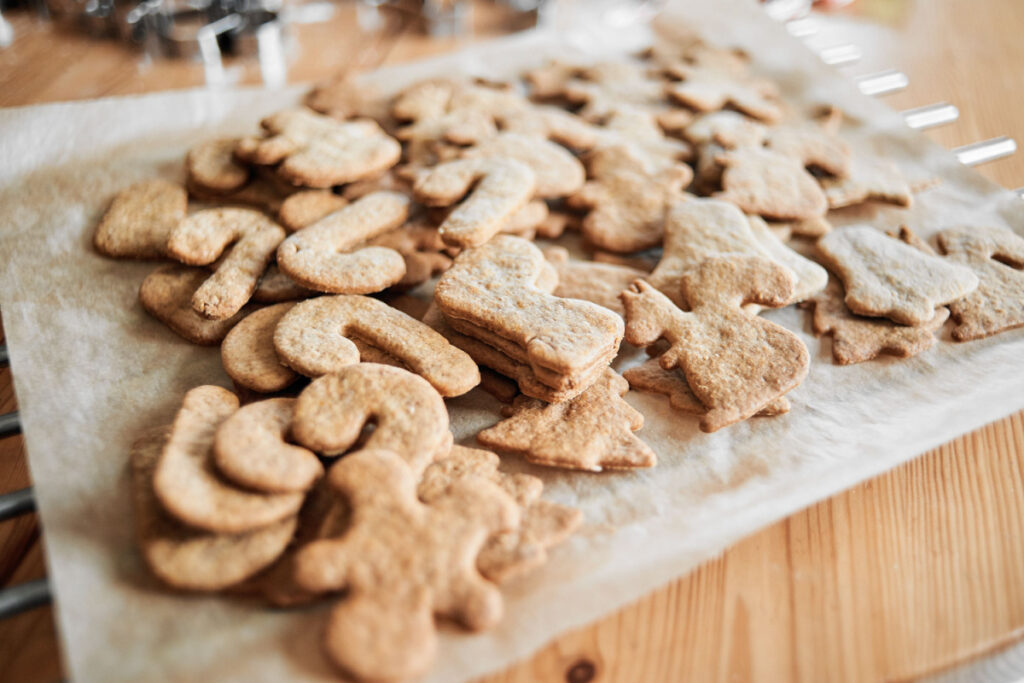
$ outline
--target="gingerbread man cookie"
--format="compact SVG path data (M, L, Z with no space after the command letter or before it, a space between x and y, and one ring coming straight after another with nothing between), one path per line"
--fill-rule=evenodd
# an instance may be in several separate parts
M454 483L472 477L479 477L495 483L513 499L521 508L521 522L518 529L502 531L490 537L477 556L477 567L483 576L499 583L509 580L543 564L546 560L548 549L563 541L582 524L582 515L578 509L539 499L544 485L540 479L526 474L508 474L498 470L500 461L497 455L488 451L454 445L449 455L434 462L424 473L417 490L420 499L428 503L440 496Z
M574 208L589 210L580 227L584 237L596 247L624 254L660 245L664 232L664 216L668 205L685 197L682 191L693 175L688 166L676 165L658 173L648 169L640 158L626 146L614 146L596 150L587 158L590 178L579 192L569 198L569 205Z
M401 156L401 145L384 132L376 122L366 119L342 122L304 108L298 108L280 112L264 119L261 124L265 131L264 136L243 138L236 147L235 154L242 160L261 165L277 165L277 174L294 184L315 188L325 188L378 175L395 164Z
M491 534L518 526L518 506L493 483L477 477L456 482L427 505L416 500L416 477L401 458L385 450L366 450L340 460L329 472L330 486L345 498L353 513L347 530L339 537L315 541L301 549L296 558L296 580L301 587L314 592L346 590L330 616L325 635L327 655L341 670L361 680L391 680L412 678L427 670L438 646L433 615L451 618L472 631L491 627L502 617L502 594L481 576L475 566L476 556Z

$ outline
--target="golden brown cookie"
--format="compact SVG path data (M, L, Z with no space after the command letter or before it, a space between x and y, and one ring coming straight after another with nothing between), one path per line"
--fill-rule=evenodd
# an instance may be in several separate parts
M414 84L397 95L392 104L392 115L397 119L409 123L395 132L398 139L411 143L419 141L442 141L458 145L471 144L497 133L496 119L504 112L521 109L528 104L522 96L506 86L441 78L421 81Z
M689 182L692 176L688 166L676 165L662 171L649 170L640 158L626 146L614 146L595 150L589 155L587 162L590 178L579 192L569 198L569 205L574 208L589 210L580 227L584 237L592 244L600 248L620 253L636 251L660 245L664 232L664 215L667 207L684 196L682 190Z
M648 359L640 365L628 369L622 373L632 390L661 394L667 396L672 408L684 413L694 415L703 415L708 410L693 393L683 373L677 369L667 370L662 367L658 357ZM784 395L767 404L756 416L773 416L790 412L790 403Z
M317 84L307 94L303 103L312 110L339 120L344 120L364 116L369 116L380 120L387 111L384 105L386 101L366 79L358 80L351 77L351 69L338 77L333 77Z
M788 270L763 258L732 255L711 257L681 277L682 297L692 307L690 312L681 311L665 296L644 281L637 281L631 290L622 294L627 319L626 340L637 346L647 346L664 337L672 346L658 359L664 369L681 368L693 393L709 410L701 417L700 426L703 431L711 432L755 414L799 384L808 373L809 353L800 338L779 325L745 311L742 305L750 303L772 307L784 306L792 297L794 278Z
M823 293L818 294L807 302L813 308L812 327L817 336L828 335L832 336L832 355L837 364L846 365L867 361L884 354L905 358L916 355L932 347L935 341L935 331L942 327L949 316L947 308L939 308L930 320L918 326L899 325L883 318L871 318L854 314L846 307L842 286L833 279Z
M938 235L939 247L950 261L968 266L979 278L979 286L975 291L951 303L950 310L956 324L951 334L958 342L981 338L1024 325L1024 239L1006 229L986 227L971 227L945 230Z
M481 381L479 387L502 403L511 403L514 398L519 392L516 382L503 375L486 367L480 367Z
M179 185L161 180L150 180L137 183L123 190L115 197L98 225L94 238L94 245L101 254L116 258L159 259L165 257L168 238L175 227L185 215L187 207L187 192Z
M342 190L342 196L350 202L372 193L384 191L395 192L412 196L412 177L407 173L408 169L403 166L398 166L376 177L346 184Z
M563 389L555 389L541 382L528 363L514 359L488 344L456 331L450 327L436 304L432 304L424 315L423 322L438 332L454 345L466 352L483 369L490 368L500 376L509 378L516 383L509 396L506 387L484 387L485 374L481 373L481 388L495 394L498 399L508 403L516 394L515 386L526 395L548 402L557 402L566 400L580 392L579 381Z
M531 371L536 379L555 390L574 390L578 393L594 381L608 363L604 357L599 357L591 364L569 374L541 366L530 366ZM491 347L519 363L530 364L530 354L520 345L487 329L466 321L449 321L450 325L456 330L477 340Z
M219 192L191 183L187 186L190 197L211 205L224 206L239 206L254 207L270 214L276 214L288 196L296 189L275 176L273 172L265 168L256 168L250 180L238 189L228 192Z
M178 589L196 591L212 591L221 590L245 580L272 563L284 552L296 528L296 517L292 516L251 531L229 534L220 534L188 527L166 513L153 490L154 471L167 437L168 428L159 428L146 434L132 446L131 462L135 525L143 558L153 574L166 584Z
M295 575L295 558L302 548L316 540L338 536L344 533L351 519L351 512L345 499L331 488L326 477L321 477L308 493L298 516L298 525L291 544L271 567L238 587L245 590L245 594L257 594L275 607L288 608L311 604L326 595L322 592L309 591L298 585Z
M221 346L222 363L225 371L237 385L261 393L271 393L285 389L298 379L298 374L280 362L274 347L274 332L282 317L294 307L294 301L269 306L251 313L239 322L225 337Z
M700 35L679 36L674 30L671 42L656 43L644 53L644 57L663 69L671 70L686 66L701 68L714 73L721 73L727 76L740 77L748 75L750 71L750 57L741 48L708 44Z
M806 167L815 167L835 177L845 177L851 173L851 152L848 144L825 127L812 122L805 122L779 125L768 129L766 147L799 162Z
M279 269L298 284L319 291L333 293L361 294L380 291L400 281L405 273L405 261L396 250L381 247L363 246L368 240L399 227L408 217L409 199L405 195L389 192L378 192L366 196L322 218L313 224L291 235L280 244L277 251L277 261Z
M541 222L536 225L536 237L547 239L556 239L568 230L572 232L579 232L580 228L580 222L577 216L571 213L564 211L548 211L547 215Z
M265 131L263 136L243 138L234 150L237 157L250 163L265 165L278 164L277 173L293 184L316 188L325 188L375 176L394 165L400 159L401 149L399 143L386 134L375 121L365 119L342 122L304 108L281 111L260 122Z
M805 299L824 288L829 278L825 269L782 244L760 219L751 220L732 204L714 199L692 199L672 205L666 217L666 234L662 258L652 273L646 279L675 303L685 308L687 304L681 298L680 282L684 273L696 267L707 257L735 253L767 258L786 268L797 278L791 303Z
M694 178L687 191L700 196L709 196L721 190L721 182L724 169L716 160L727 151L725 147L713 142L698 145L696 149L696 163L694 167Z
M319 293L299 285L286 275L280 272L275 263L271 263L263 273L252 296L252 301L259 303L279 303L309 298Z
M540 499L543 485L540 479L526 474L506 474L498 470L499 457L488 451L454 445L447 457L435 461L424 473L417 490L420 499L428 504L438 498L454 483L472 477L478 477L492 482L502 488L521 508L521 523L518 529L499 532L488 539L477 557L477 568L484 577L499 583L509 580L543 564L547 558L547 549L563 541L583 523L580 510Z
M887 317L894 322L906 325L922 325L933 319L936 308L966 296L978 287L978 278L968 267L923 252L866 225L857 225L835 230L824 237L817 243L819 254L827 266L841 279L846 292L845 304L853 312L863 316Z
M451 264L451 258L443 252L445 245L437 228L423 221L413 220L391 231L378 236L368 241L367 246L377 246L392 249L401 254L405 262L405 274L395 286L406 289L415 287L447 269Z
M430 145L468 145L484 140L500 130L548 139L574 149L587 149L595 143L599 134L596 127L570 113L556 107L535 106L507 85L459 81L448 79L435 79L414 84L395 99L392 112L396 118L412 122L395 134L407 143L407 150Z
M583 64L551 59L540 66L531 68L523 72L522 77L529 89L531 97L537 100L548 100L562 97L567 83L571 80L580 77L582 70L587 67Z
M622 105L614 108L604 119L598 140L594 148L625 146L636 157L642 161L647 172L655 175L670 170L676 173L686 173L689 178L689 167L681 168L683 162L693 158L693 149L690 144L682 140L666 137L661 124L667 117L666 111L658 114L644 108Z
M492 452L458 445L454 445L449 453L439 458L425 470L417 485L417 495L423 501L428 503L438 498L456 481L470 477L478 477L489 480L501 488L519 505L525 507L539 498L543 489L543 483L539 478L525 474L510 474L499 471L500 458Z
M449 452L452 436L448 428L448 415L442 397L422 378L402 369L378 364L360 363L342 368L335 373L315 380L298 397L292 424L292 435L299 444L324 455L340 455L354 446L359 440L366 425L371 422L376 427L360 447L367 449L385 449L397 454L406 461L417 476L436 456Z
M523 163L513 159L489 157L451 161L434 167L418 178L414 185L416 199L430 206L449 206L465 198L440 226L440 234L447 244L464 248L483 244L500 231L506 221L532 198L536 182L534 172Z
M513 404L511 416L477 435L477 440L486 447L522 455L527 461L546 466L594 471L653 467L657 462L653 451L632 432L643 426L643 416L621 399L628 392L628 382L607 367L599 379L580 395L561 403L549 404L527 397L518 397Z
M228 208L201 211L182 220L173 230L168 241L167 254L188 265L205 266L213 263L232 245L226 256L216 265L214 274L195 291L192 302L193 308L202 316L216 321L234 316L249 301L278 246L285 237L285 230L263 214L254 210Z
M797 221L781 223L777 222L768 223L769 228L774 232L779 231L785 231L787 235L783 242L791 236L809 238L813 240L827 234L833 230L833 226L825 216L818 216Z
M540 198L555 198L567 196L579 190L583 185L585 178L584 168L580 161L563 147L538 136L533 136L512 132L503 132L479 141L462 153L463 158L508 158L522 162L534 172L535 178L534 196Z
M654 116L657 123L664 133L667 135L680 140L685 139L683 135L684 130L694 119L695 115L692 111L682 108L673 108L657 112Z
M871 200L882 201L904 207L909 207L912 202L912 187L897 166L888 160L855 156L850 163L847 175L839 178L822 178L821 183L830 209L836 209L858 204Z
M189 186L194 186L218 194L230 193L239 190L250 180L250 169L237 161L233 154L239 140L235 138L219 138L206 141L190 148L186 156L185 163Z
M466 323L484 329L522 349L534 372L545 370L564 375L574 375L594 367L608 364L617 351L623 328L621 318L606 309L591 303L551 296L538 288L537 283L546 263L541 251L527 241L509 236L498 236L486 245L466 250L457 257L453 266L441 278L435 290L435 300L450 324L457 330Z
M222 320L210 320L198 314L192 306L193 295L209 276L209 271L168 264L157 268L146 277L140 287L139 294L140 303L146 311L184 339L199 345L215 345L220 343L234 326L247 315L248 310L244 309L233 316Z
M745 114L767 123L774 123L783 116L777 100L779 88L769 80L725 74L709 69L680 64L669 70L671 76L682 81L669 85L667 92L670 98L686 106L702 112L721 110L728 105Z
M574 76L564 83L561 94L571 103L584 105L579 114L588 120L599 120L606 117L615 110L625 106L641 109L658 109L667 106L665 95L665 83L649 74L646 66L640 63L627 61L606 61L579 68Z
M296 400L288 398L273 398L246 405L225 419L216 430L213 445L214 461L219 472L238 485L257 491L272 493L304 492L310 489L324 472L323 467L314 452L287 442Z
M553 261L558 274L558 285L554 291L554 296L590 301L622 315L623 310L619 294L635 280L646 276L648 272L625 266L603 263L561 259ZM548 255L549 260L553 259Z
M533 200L526 204L509 217L501 229L501 233L514 235L530 240L534 239L538 227L547 219L549 212L547 204L542 200Z
M220 387L206 385L194 388L187 393L171 427L170 435L157 464L153 481L154 492L167 512L187 525L220 533L241 533L269 525L295 515L302 504L302 495L298 493L273 494L259 493L237 487L217 472L214 465L213 450L214 435L220 424L238 410L239 402L233 393Z
M329 472L330 485L346 498L352 510L352 521L343 536L311 542L296 557L297 584L310 591L346 590L330 615L325 636L326 652L331 661L347 674L361 680L401 680L416 677L428 668L437 648L433 614L449 618L474 631L491 627L502 617L502 594L478 574L474 559L490 534L519 525L516 503L491 482L474 477L458 482L427 506L416 499L416 476L398 456L383 450L367 450L340 460Z
M587 150L597 144L602 137L601 128L569 112L555 106L527 105L521 108L503 111L500 115L499 122L501 130L509 132L547 139L573 150Z
M694 145L716 144L726 149L732 149L744 147L759 147L763 145L768 136L768 127L738 112L729 110L722 110L702 114L694 118L683 130L683 136Z
M800 220L824 215L828 209L828 203L819 183L804 167L800 162L769 149L761 148L743 148L718 155L714 160L725 168L721 180L723 190L715 197L734 203L745 212L779 220Z
M278 212L278 220L285 229L290 232L295 232L312 224L331 213L347 205L349 200L329 190L307 190L293 193L283 201Z
M360 354L352 340L357 339L399 360L404 367L424 378L443 396L458 396L468 391L479 383L478 367L467 354L450 344L439 334L425 324L378 300L360 296L342 295L317 298L297 305L281 319L273 335L274 346L278 356L285 365L307 376L316 377L338 371L344 367L360 361Z

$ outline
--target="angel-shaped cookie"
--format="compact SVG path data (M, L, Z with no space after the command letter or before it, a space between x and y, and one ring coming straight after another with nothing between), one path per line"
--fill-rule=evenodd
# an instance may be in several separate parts
M953 338L960 341L982 338L1009 329L1024 325L1024 239L1009 230L991 227L972 227L946 230L938 234L939 247L950 260L967 266L978 276L979 286L975 291L949 305L956 325L952 333Z
M744 310L743 305L751 303L774 307L786 304L792 296L794 281L792 273L764 258L729 255L710 257L682 277L682 298L690 304L691 312L681 311L663 294L641 279L622 295L627 320L626 340L638 346L647 346L664 337L672 346L660 358L662 368L680 367L690 388L709 411L700 418L702 431L711 432L755 414L799 384L808 372L809 354L803 342L789 330Z

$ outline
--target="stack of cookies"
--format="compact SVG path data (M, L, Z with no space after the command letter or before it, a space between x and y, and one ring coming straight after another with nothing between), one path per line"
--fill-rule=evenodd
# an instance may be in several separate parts
M451 339L481 363L501 372L507 368L515 368L513 376L524 394L549 402L565 401L581 393L595 381L615 357L624 331L622 318L600 306L586 301L555 297L543 287L544 271L550 268L539 249L522 238L500 235L483 246L470 249L458 257L454 266L442 276L435 289L434 300L446 323L459 334Z

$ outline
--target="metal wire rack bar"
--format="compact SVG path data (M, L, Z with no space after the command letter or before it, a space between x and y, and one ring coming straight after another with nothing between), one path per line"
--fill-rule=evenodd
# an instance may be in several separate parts
M906 89L909 84L909 77L900 70L887 70L880 72L861 76L857 78L858 86L863 94L870 96L880 96L900 91Z
M903 112L904 119L910 128L918 130L923 130L951 123L957 120L960 114L959 109L954 105L944 102L934 104L908 110Z
M968 166L974 166L1010 156L1017 151L1017 142L1011 138L1003 136L967 145L952 150L960 162Z
M0 591L0 619L5 619L26 611L49 604L52 600L51 589L47 578L43 578L26 582L4 589Z
M31 487L0 495L0 522L8 520L21 515L30 513L36 511L36 504L33 491Z

